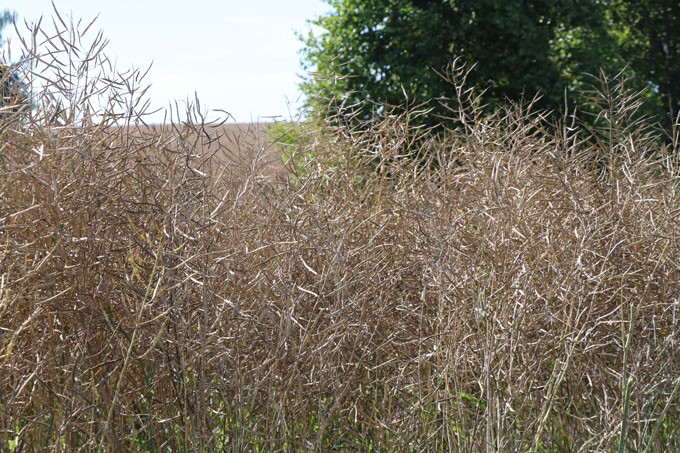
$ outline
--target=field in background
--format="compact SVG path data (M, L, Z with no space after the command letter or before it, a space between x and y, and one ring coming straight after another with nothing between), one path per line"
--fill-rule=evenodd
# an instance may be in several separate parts
M282 144L275 143L275 136L269 132L270 124L226 123L224 124L209 124L198 127L189 127L185 128L174 125L161 125L139 126L133 127L130 133L136 135L145 140L152 138L166 144L171 150L177 143L176 136L182 134L182 130L192 136L194 141L191 145L197 154L214 157L216 166L213 170L213 174L218 173L226 167L231 171L238 171L247 172L247 168L241 168L253 159L257 160L263 174L272 177L282 177L288 172L283 161Z
M486 118L460 80L459 98L451 100L450 126L436 136L410 125L412 113L356 123L344 112L316 126L290 125L293 145L284 150L289 166L280 167L281 149L265 146L263 134L232 134L233 128L204 122L190 109L182 122L161 127L137 128L137 73L97 75L99 57L79 54L69 29L57 29L48 44L61 43L48 66L54 78L34 97L35 110L3 115L0 136L0 450L7 451L453 451L672 451L680 449L680 178L677 128L670 139L634 115L637 99L625 92L623 81L603 80L597 128L586 128L570 117L555 126L523 106L512 106ZM108 107L93 122L91 96L108 95Z

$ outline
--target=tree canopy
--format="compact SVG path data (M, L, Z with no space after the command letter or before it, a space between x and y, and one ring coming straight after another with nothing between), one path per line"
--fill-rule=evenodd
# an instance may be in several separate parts
M25 106L27 101L27 95L25 85L16 71L8 63L4 61L0 63L0 118L4 117L5 115L15 113ZM0 45L4 44L2 37L2 32L6 26L14 21L14 14L7 10L0 13Z
M613 19L622 57L629 62L642 81L651 87L654 94L651 99L661 109L670 113L669 117L675 120L680 112L680 3L676 0L621 0L612 3Z
M5 11L0 12L0 33L5 27L5 26L12 22L14 15L11 11L7 10L3 10ZM0 44L3 42L1 38L0 40Z
M565 90L574 104L580 102L579 91L589 86L601 69L608 74L616 73L628 65L637 88L650 87L648 107L661 118L663 111L678 114L680 61L677 55L680 43L678 3L672 0L568 0L557 2L550 0L326 0L332 7L331 12L311 22L321 33L304 36L303 65L311 74L301 85L313 109L322 114L340 102L361 106L364 116L375 114L375 104L402 105L406 96L417 102L451 96L454 88L438 74L457 56L475 67L467 81L485 93L482 100L491 110L508 100L530 99L540 93L539 107L558 110L563 106ZM445 113L434 103L435 113ZM332 100L329 105L318 99Z

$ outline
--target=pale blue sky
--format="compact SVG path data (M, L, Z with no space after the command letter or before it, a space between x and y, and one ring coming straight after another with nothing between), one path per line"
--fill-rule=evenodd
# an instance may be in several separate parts
M53 0L62 17L82 18L87 22L99 14L95 25L110 42L106 53L116 64L118 69L133 67L145 67L154 62L146 80L152 84L149 95L155 106L163 107L173 100L193 99L196 91L204 109L222 109L232 114L237 122L268 121L267 117L293 118L301 97L298 89L300 68L298 51L302 45L295 35L296 31L305 33L310 29L306 22L326 12L330 8L321 0L195 0L191 2L166 0ZM0 8L17 12L20 30L24 30L23 21L35 22L42 14L44 23L53 16L52 0L4 0ZM9 26L2 35L13 46L18 45Z

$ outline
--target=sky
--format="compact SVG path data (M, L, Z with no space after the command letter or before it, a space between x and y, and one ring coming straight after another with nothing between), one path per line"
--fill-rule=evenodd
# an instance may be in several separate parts
M330 7L321 0L195 0L191 2L171 0L4 0L0 8L16 12L20 32L25 36L24 21L35 22L43 15L43 24L50 24L54 15L52 1L63 18L88 23L98 15L93 27L102 30L109 43L105 54L116 63L117 70L129 68L151 68L144 80L151 85L148 95L154 107L163 107L198 97L203 111L223 110L229 113L235 122L261 122L296 119L299 105L303 99L298 87L302 73L298 51L302 46L295 32L306 34L311 29L307 21L327 12ZM20 47L11 24L3 32L5 46ZM160 112L146 122L160 122L164 118Z

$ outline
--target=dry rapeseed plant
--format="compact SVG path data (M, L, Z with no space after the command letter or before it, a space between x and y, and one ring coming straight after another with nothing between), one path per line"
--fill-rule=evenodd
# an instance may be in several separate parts
M146 102L141 71L115 72L102 52L105 40L90 27L72 26L57 16L54 30L33 26L25 46L24 76L33 94L34 109L0 133L0 449L5 450L332 450L390 451L509 450L671 450L678 449L680 373L678 310L680 303L680 245L677 143L655 140L643 124L614 123L596 138L573 122L552 128L539 115L517 105L484 119L463 87L451 105L450 130L435 137L411 128L408 115L392 116L349 129L334 118L297 153L308 156L290 184L278 184L262 163L267 152L252 145L253 160L234 163L220 129L200 119L199 109L190 109L184 122L144 129ZM624 107L627 95L612 89Z

